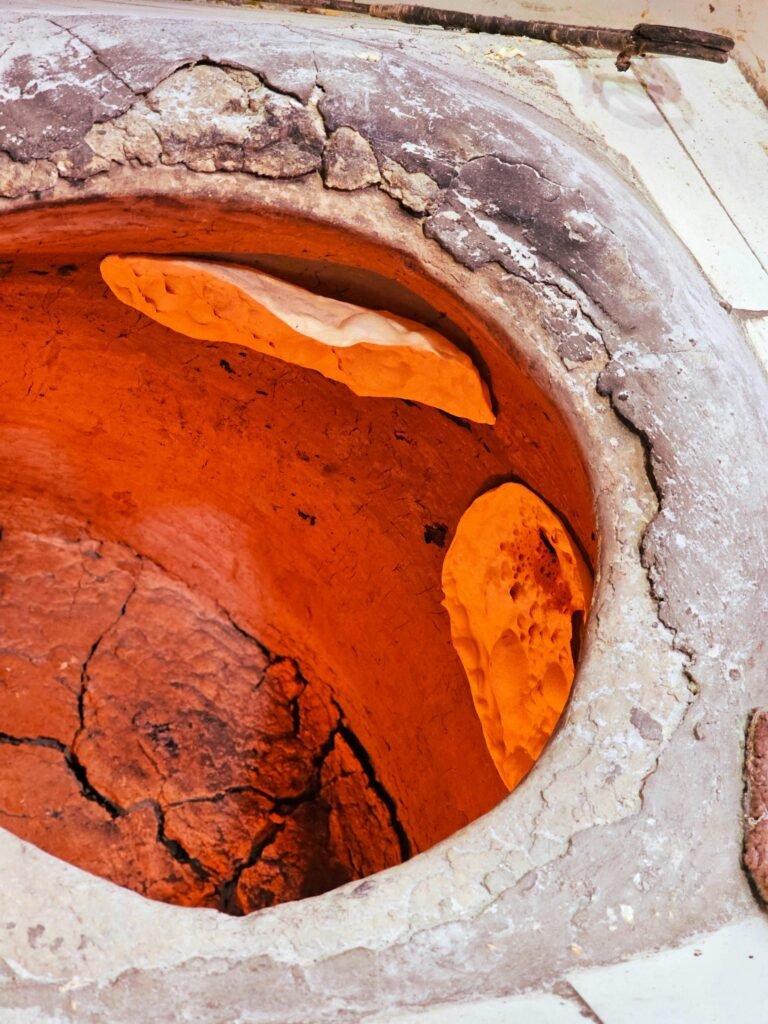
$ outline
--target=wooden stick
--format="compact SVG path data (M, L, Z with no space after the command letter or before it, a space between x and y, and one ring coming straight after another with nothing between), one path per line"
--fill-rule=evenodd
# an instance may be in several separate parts
M650 53L726 63L735 41L728 36L675 26L639 24L632 29L615 29L606 27L566 25L553 22L520 20L504 17L428 8L420 5L404 4L361 3L355 0L288 0L283 0L283 5L368 15L372 17L423 26L441 26L448 29L531 38L569 46L577 46L618 51L617 67L621 72L629 69L631 57Z

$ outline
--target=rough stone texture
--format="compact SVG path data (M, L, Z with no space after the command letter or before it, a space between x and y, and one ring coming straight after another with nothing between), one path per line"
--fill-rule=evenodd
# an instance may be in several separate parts
M74 32L105 66L109 67L136 94L146 93L178 69L200 62L255 71L270 89L291 96L306 104L317 86L317 71L313 58L313 45L306 31L309 26L299 18L292 30L285 25L260 20L247 28L239 20L226 23L207 20L190 20L180 11L184 24L173 18L153 18L151 23L152 47L148 46L147 26L143 18L121 20L120 25L110 16L83 18L77 15L57 16L54 22L66 31ZM36 19L20 19L25 23L21 30L27 32ZM350 43L351 53L359 49Z
M58 175L56 166L49 161L38 160L28 164L17 163L6 153L0 153L0 196L7 198L14 198L32 193L44 191L53 187Z
M268 177L290 177L303 175L319 168L325 136L320 120L293 98L275 93L265 88L259 79L249 72L205 66L198 66L180 71L147 94L145 122L156 131L162 146L162 162L171 165L181 163L193 170L211 172L218 170L240 170Z
M199 59L239 64L305 104L315 97L328 134L347 126L367 138L380 165L387 158L439 185L434 214L418 221L373 188L342 196L321 186L316 176L275 185L240 174L197 174L177 168L116 167L76 186L60 181L39 204L32 196L5 203L4 257L45 246L65 267L73 257L114 251L118 232L126 250L279 254L362 266L409 286L461 326L485 365L500 405L497 425L480 433L446 423L451 470L482 459L483 443L565 514L584 543L595 543L577 461L561 423L567 419L587 456L601 543L596 592L582 666L563 723L532 774L502 805L442 845L389 872L312 900L264 911L241 923L201 910L153 906L56 862L12 837L1 836L7 884L25 892L21 908L6 907L4 997L11 1007L52 1021L76 1003L79 1020L142 1020L148 1005L174 1019L180 997L207 1021L334 1024L395 1009L552 987L573 969L618 960L751 915L755 901L741 866L743 725L748 709L765 704L766 654L755 626L766 617L766 481L764 475L766 384L737 329L676 239L599 151L531 108L539 91L486 77L430 34L391 33L357 24L253 12L254 24L214 33L211 22L153 21L151 49L141 22L73 17L65 21L124 80L151 90L179 64ZM22 369L9 361L1 379L19 372L30 404L14 432L32 429L61 398L47 388L62 351L67 291L55 270L38 281L36 356ZM32 443L3 446L29 496L77 495L89 472L70 443L67 464L53 472L50 443L38 430ZM236 536L237 545L175 558L179 574L215 593L217 572L244 546L230 519L205 511L221 542ZM98 497L122 494L123 528L136 530L137 510L151 505L152 487L119 486L113 466L99 465L109 482ZM114 324L100 347L83 317L66 337L98 353L100 373L130 324ZM149 374L172 394L158 337L149 330L131 335ZM429 417L401 410L391 430L415 451L432 426ZM246 402L259 407L253 385L222 371L238 395L228 414L247 423ZM400 590L400 618L384 613L387 630L422 622ZM431 493L417 536L431 523L456 524ZM253 596L232 571L226 582L237 605L253 613ZM5 337L17 344L31 318L28 293ZM177 398L174 429L208 435ZM436 686L418 699L437 722L447 714ZM407 726L388 732L388 742L424 754ZM388 762L374 729L364 733L375 764ZM552 395L555 428L547 425L541 391ZM482 487L463 480L464 508ZM73 201L65 226L53 204ZM408 479L432 487L420 464ZM430 678L435 658L421 654L422 673ZM397 581L393 557L378 577ZM172 369L188 386L187 369L177 360ZM398 505L390 492L386 506L389 524ZM82 446L83 423L69 425ZM428 583L418 572L411 596ZM477 477L494 476L490 458ZM567 458L551 457L555 440ZM346 412L337 401L330 422Z
M437 184L426 174L419 172L408 172L403 166L392 160L385 158L381 166L382 188L389 194L401 202L404 207L416 213L421 214L427 211L435 200L439 190Z
M182 164L192 170L206 172L239 170L267 177L297 177L319 169L325 138L321 120L296 100L269 90L250 72L202 65L180 70L136 102L126 114L106 124L95 124L85 136L85 144L100 162L82 165L82 178L108 168L110 160L119 163L135 160L147 165L158 162L168 165Z
M346 191L352 191L378 183L381 179L378 165L372 147L361 135L347 127L341 127L330 136L323 155L324 180L328 187Z
M768 904L768 712L760 710L753 712L748 728L746 746L745 771L746 777L744 862L758 893L764 902Z
M79 143L94 121L107 120L125 111L135 101L134 93L75 33L46 19L11 19L5 21L2 32L2 54L0 58L0 72L3 82L2 116L0 120L0 149L15 160L24 162L51 158L56 151Z
M319 893L397 863L408 853L407 838L359 758L369 762L326 687L308 684L290 659L274 657L211 605L125 547L86 539L69 541L6 529L0 544L0 727L0 821L7 829L68 861L151 898L191 906L210 906L236 914Z
M149 120L150 113L145 102L139 101L125 114L111 121L93 126L87 134L85 141L94 154L104 160L119 164L134 161L146 166L151 166L160 162L163 150L161 139Z

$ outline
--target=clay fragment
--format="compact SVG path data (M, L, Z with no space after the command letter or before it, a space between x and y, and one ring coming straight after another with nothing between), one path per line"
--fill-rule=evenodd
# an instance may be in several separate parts
M574 641L589 605L592 585L590 572L559 519L531 490L510 482L480 496L461 518L443 565L442 584L451 624L451 639L466 671L487 746L501 777L510 790L520 782L543 750L565 706L575 674Z
M361 135L350 128L342 126L333 133L326 146L323 157L323 165L326 187L347 191L357 190L378 183L381 179L378 164L371 145Z
M744 865L759 896L768 906L768 711L759 708L752 713L747 732L745 759L746 790L745 800Z
M439 187L428 175L420 172L410 173L400 164L388 158L384 158L381 167L382 186L387 193L398 200L405 207L415 213L422 214L429 211L438 195Z
M179 333L201 340L227 342L318 371L331 380L342 382L359 396L399 398L422 402L460 417L483 423L495 422L486 387L468 356L432 329L388 312L378 312L316 294L251 268L203 261L112 255L101 262L102 276L118 299Z

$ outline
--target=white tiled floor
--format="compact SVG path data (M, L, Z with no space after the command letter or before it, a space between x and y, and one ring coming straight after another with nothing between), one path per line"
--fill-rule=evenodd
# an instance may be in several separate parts
M725 927L687 946L611 966L573 973L568 980L604 1024L689 1024L731 1024L743 1019L761 1022L768 1020L768 917L756 916L736 924Z
M461 1006L447 1004L433 1007L428 1010L406 1014L380 1015L365 1020L362 1024L587 1024L579 1003L548 994L475 1002Z
M747 335L752 345L758 356L768 370L768 317L763 317L746 320L745 325Z
M658 209L700 265L722 302L731 308L768 373L768 109L757 96L733 61L724 66L677 59L655 58L634 61L630 73L618 74L611 59L603 58L575 62L572 58L545 63L561 94L578 119L625 157Z
M698 61L645 60L637 62L636 73L677 138L764 268L768 272L768 109L748 86L735 63L720 66Z
M707 65L709 104L715 95L723 124L720 143L711 112L706 118L709 133L697 134L698 107L703 106L704 75L690 68L698 62L667 59L635 61L636 69L619 74L611 58L582 61L548 61L546 67L576 116L604 138L610 147L624 155L666 220L697 260L722 300L737 309L768 312L768 259L764 266L739 225L748 221L744 207L750 191L757 198L748 226L750 240L760 239L768 249L768 151L762 143L768 135L768 112L735 67ZM719 165L722 149L729 146L728 137L739 137L741 175ZM691 158L691 148L696 150L697 162ZM725 72L727 77L718 79L716 72ZM742 105L747 112L741 124Z
M367 1019L365 1024L586 1024L582 1011L588 1008L602 1024L729 1024L743 1018L761 1022L768 1020L768 918L759 914L716 931L682 947L642 957L619 964L573 972L567 977L576 995L574 1000L549 994L514 997L467 1005L434 1007L427 1011L382 1015Z

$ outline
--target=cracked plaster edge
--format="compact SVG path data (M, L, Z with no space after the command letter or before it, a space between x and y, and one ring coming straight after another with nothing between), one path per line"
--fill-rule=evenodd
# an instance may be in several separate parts
M377 48L390 52L407 42L410 53L426 66L440 69L446 57L461 67L462 77L470 83L486 87L493 84L502 93L514 88L515 100L567 127L568 133L600 158L610 160L616 169L656 209L655 201L627 159L617 151L605 145L605 140L598 131L584 121L574 121L570 106L560 95L548 66L553 60L579 64L585 59L601 58L611 65L616 62L602 51L582 47L578 52L569 47L524 37L496 37L481 33L452 33L436 26L413 26L397 21L384 21L336 12L331 29L321 17L309 22L306 15L291 8L279 8L279 0L275 0L275 6L261 13L266 17L279 18L282 29L311 44L314 38L338 38L341 32L364 29L367 50L358 53L359 59L376 60L381 55ZM51 20L55 16L65 21L75 21L84 16L72 13L59 15L54 8L49 12L42 9L33 13L19 13L18 18L39 17ZM530 85L530 73L539 67L548 80L550 90L546 90L542 81L537 79ZM309 93L284 90L284 94L306 103ZM263 73L263 84L278 93L282 90ZM182 17L182 13L163 10L157 17ZM101 12L97 17L121 17L119 13ZM208 17L214 21L219 11L212 7ZM516 52L510 56L503 53L513 43ZM437 58L432 43L437 43L441 56ZM232 0L228 5L237 7L242 0ZM99 48L92 48L95 55L100 59ZM354 43L354 35L347 38Z
M14 203L14 205L15 205L15 204ZM492 813L493 813L493 812L492 811Z
M554 77L546 68L553 59L579 65L585 59L601 58L611 65L614 60L600 51L584 50L578 53L567 47L525 38L513 38L513 43L533 52L515 51L514 56L525 59L522 67L514 61L501 60L493 47L505 41L483 35L462 35L440 31L439 47L444 51L450 50L450 59L461 66L470 83L485 86L492 81L502 93L514 81L521 89L515 93L515 101L542 113L544 91L541 81L536 81L532 94L527 97L525 87L526 71L533 63L542 69L551 87L543 112L563 126L567 120L566 131L584 147L590 148L598 159L608 160L654 210L658 218L667 223L663 213L628 159L613 147L606 146L604 137L586 121L573 120L571 107L557 90ZM407 36L409 47L428 66L436 66L434 50L429 46L429 37L434 35L433 27L423 26L414 34L411 26L398 22L383 22L340 14L332 30L327 30L320 19L315 19L312 29L317 36L331 38L347 29L364 28L369 42L374 48L371 52L357 54L362 59L378 59L376 45L386 50L403 44L397 36ZM50 11L18 12L10 21L44 20L65 32L88 49L101 66L140 100L149 90L136 90L102 59L100 50L81 37L66 22L77 22L88 14L59 13L53 7ZM273 23L311 43L313 34L301 30L308 25L307 16L289 8L277 8L264 11L265 16L280 17ZM268 90L296 99L306 106L310 98L304 91L281 88L270 80L268 73L238 63L213 62L225 68L251 70ZM184 68L207 62L206 58L190 62L180 60L154 87ZM102 12L95 17L119 20L125 14ZM214 22L218 13L213 6L208 18ZM387 182L372 182L388 192ZM156 17L167 17L172 13L164 11ZM315 59L317 90L319 73ZM236 7L242 0L233 0ZM94 123L108 123L111 119Z
M208 56L172 62L172 67L145 89L135 88L105 60L99 47L93 45L76 32L69 23L79 23L88 15L58 15L54 11L19 14L14 20L19 21L45 22L64 32L87 49L100 66L120 84L134 94L134 100L129 107L112 117L94 119L91 126L111 124L127 114L151 91L169 80L180 71L200 65L220 66L223 70L245 70L254 75L268 91L294 99L307 109L314 109L325 130L326 148L331 134L317 105L325 93L320 81L321 73L315 56L315 88L307 92L278 86L263 67L242 64L236 61L212 60ZM492 61L487 61L479 68L475 62L480 55L470 44L477 41L471 36L455 46L455 34L441 32L441 46L451 48L451 59L459 63L470 85L488 86L490 78L497 78L496 87L501 92L504 85L509 86L509 70L505 76ZM292 32L309 44L338 41L340 33L308 21L310 15L299 15L289 10L278 12L282 19L274 17L277 12L265 12L263 20L272 27L279 27L288 33ZM395 23L383 25L375 22L364 25L367 35L372 37L375 46L380 46L384 50L393 50L393 40L387 37L393 33L407 35L411 27ZM568 124L566 132L583 145L590 147L597 158L605 157L605 141L586 124ZM5 155L19 167L38 166L55 174L57 180L79 180L108 171L109 167L102 167L88 172L81 178L60 173L53 158L44 158L21 161L14 160L6 151L0 149L0 154ZM424 29L411 36L408 43L413 44L427 67L435 66L434 53L423 42ZM381 181L371 183L402 202L404 207L417 214L427 213L428 209L411 207L403 201L398 189L391 186L388 175L382 174ZM55 186L55 179L47 188L28 187L25 192L7 196L0 194L0 211L5 204L4 200L14 201L38 193L44 194ZM558 281L538 281L538 285L558 288L563 285L575 288L581 294L567 296L579 302L588 298L567 276ZM632 183L656 209L652 199L645 191L643 184L632 175L630 167L623 162L614 160L618 170L626 177L632 177ZM540 104L536 95L526 98L516 94L514 101L540 114ZM354 55L362 60L380 59L374 48L371 52L359 52ZM123 16L119 14L101 13L96 20L112 19L117 24ZM559 46L555 47L572 60L576 59L572 52ZM582 308L582 312L599 334L599 329L586 310ZM380 173L384 165L394 162L385 157L378 160ZM313 33L300 31L305 26L312 25ZM363 23L355 19L354 26L363 29ZM472 160L482 158L483 153L466 161L464 166ZM216 12L212 9L210 19L215 22ZM325 182L326 175L323 169L322 176ZM86 131L81 141L86 141ZM565 103L563 112L569 109ZM537 41L525 40L526 44ZM461 166L454 177L458 177ZM41 196L35 195L36 202ZM357 135L363 136L353 129Z

